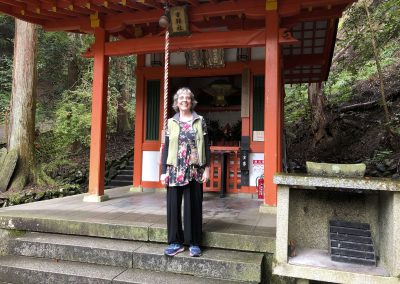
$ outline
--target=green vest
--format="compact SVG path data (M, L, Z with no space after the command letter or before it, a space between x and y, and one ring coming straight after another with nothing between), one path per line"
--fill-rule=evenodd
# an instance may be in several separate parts
M179 123L175 118L169 118L168 121L169 143L168 151L168 155L166 164L170 165L177 166L177 161L179 142L178 144L180 130ZM196 135L196 146L198 151L199 165L202 166L206 163L204 138L202 124L203 116L198 116L192 121L192 126L195 131Z

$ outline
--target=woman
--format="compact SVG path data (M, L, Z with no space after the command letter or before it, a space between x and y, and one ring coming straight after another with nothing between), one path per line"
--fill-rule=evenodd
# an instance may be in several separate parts
M189 88L180 88L173 97L173 108L177 112L168 122L166 131L164 148L162 154L162 173L160 177L161 183L167 185L167 218L168 246L165 250L165 255L172 256L184 251L184 242L190 244L189 251L191 256L201 256L201 251L200 246L202 231L202 217L203 183L208 181L210 175L209 168L210 152L206 125L204 119L192 110L198 104ZM181 214L182 194L184 199L184 233L182 229L182 218Z

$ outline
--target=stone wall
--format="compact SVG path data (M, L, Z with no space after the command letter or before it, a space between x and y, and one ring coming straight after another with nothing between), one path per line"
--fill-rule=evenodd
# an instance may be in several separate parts
M364 194L351 193L335 191L321 191L293 189L290 191L289 214L289 240L294 240L298 247L329 250L328 235L329 220L338 220L367 223L371 225L374 243L376 244L376 250L378 253L379 235L378 217L379 197L378 193Z

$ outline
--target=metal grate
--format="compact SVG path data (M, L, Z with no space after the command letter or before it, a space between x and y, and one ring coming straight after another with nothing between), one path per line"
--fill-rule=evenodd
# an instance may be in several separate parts
M371 232L370 225L365 223L359 223L334 220L329 221L329 236L331 260L341 262L352 263L366 265L376 265L376 257Z

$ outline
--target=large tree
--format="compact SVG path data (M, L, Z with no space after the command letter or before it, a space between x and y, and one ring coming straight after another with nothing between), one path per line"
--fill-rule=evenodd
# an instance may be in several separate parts
M36 108L36 56L37 34L37 29L35 25L16 19L15 24L14 54L13 67L13 79L11 105L9 124L8 143L8 150L17 149L19 157L16 170L10 188L17 189L22 189L28 182L34 180L36 169L34 154L35 106Z

